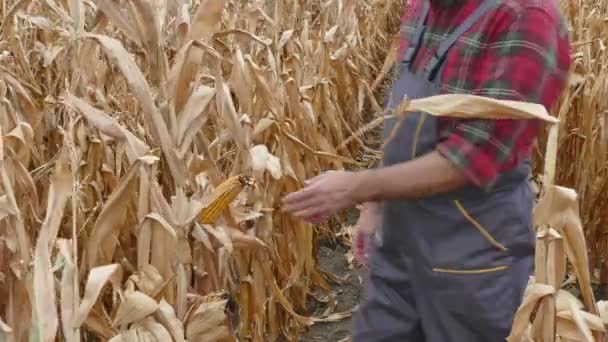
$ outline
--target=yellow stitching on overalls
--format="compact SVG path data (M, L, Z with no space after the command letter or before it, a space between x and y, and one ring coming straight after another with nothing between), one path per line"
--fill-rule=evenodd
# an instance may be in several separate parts
M419 138L426 114L422 113L421 114L418 121L414 137L412 148L411 159L414 159L416 155L416 151Z
M469 214L459 200L454 200L455 205L461 213L484 237L491 244L495 247L503 251L504 252L508 251L508 248L496 241L492 235L477 221L472 217Z
M479 269L465 269L459 270L455 269L433 268L434 273L435 272L442 273L459 274L468 275L477 274L481 274L494 272L503 271L509 268L508 266L496 266L498 267Z

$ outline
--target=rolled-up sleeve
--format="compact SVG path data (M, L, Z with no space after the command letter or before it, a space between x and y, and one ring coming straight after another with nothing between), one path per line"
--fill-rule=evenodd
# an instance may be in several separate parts
M480 68L480 72L467 77L474 85L472 94L499 99L515 100L539 103L550 109L557 100L566 83L570 64L570 49L567 31L557 15L547 12L544 8L529 6L510 18L505 16L494 25L494 31L484 50L485 61L492 64L492 68ZM515 166L525 157L529 155L541 124L535 120L488 120L474 119L460 121L444 137L437 147L438 151L458 168L463 171L474 184L487 190L491 189L501 172L506 171Z

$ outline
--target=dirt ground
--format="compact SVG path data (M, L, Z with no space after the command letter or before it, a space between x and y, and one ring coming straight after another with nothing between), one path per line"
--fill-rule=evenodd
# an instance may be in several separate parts
M337 241L337 244L322 243L318 254L319 266L325 271L330 272L343 281L339 283L330 282L331 288L330 296L336 300L336 306L332 312L338 313L354 311L364 297L364 285L365 269L354 262L350 264L347 259L347 254L350 248ZM332 322L322 323L315 323L309 330L301 335L299 342L350 342L350 335L352 320L352 315L344 319ZM322 317L330 305L311 300L311 312L314 317ZM593 290L596 300L608 300L608 288L598 288L594 286ZM573 283L565 288L582 301L582 297L577 285Z
M353 263L349 264L347 260L346 254L349 248L339 243L336 247L327 245L320 248L318 254L320 267L324 270L332 273L338 278L343 279L342 284L330 283L331 287L330 297L333 297L337 303L333 313L340 313L354 310L361 300L363 293L362 289L364 280L365 272L364 268ZM307 333L301 335L300 342L328 342L349 341L352 318L352 316L344 319L333 322L329 322L315 323ZM312 303L315 317L322 316L328 307L326 304L320 304Z

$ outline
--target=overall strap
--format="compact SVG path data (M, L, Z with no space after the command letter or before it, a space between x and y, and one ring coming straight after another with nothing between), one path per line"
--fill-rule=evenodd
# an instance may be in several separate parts
M424 70L425 76L428 80L434 80L438 73L438 70L442 65L449 50L460 37L478 21L481 17L498 4L498 0L485 0L470 16L447 37L440 44L433 57Z
M404 55L403 62L401 62L411 70L411 65L417 54L419 50L420 46L422 42L422 38L426 29L425 23L427 18L430 11L430 0L422 0L422 9L419 20L417 23L416 29L410 44Z

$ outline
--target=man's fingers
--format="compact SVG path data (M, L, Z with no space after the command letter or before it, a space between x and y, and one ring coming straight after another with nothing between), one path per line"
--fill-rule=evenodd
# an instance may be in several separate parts
M326 206L322 205L318 205L320 206L312 206L294 213L294 216L298 217L307 218L319 216L320 217L325 215L329 216Z
M316 176L312 178L305 180L304 183L307 186L309 186L317 182L323 178L324 177L325 177L328 172L332 172L330 171L323 171L323 172Z
M296 200L292 200L285 202L282 206L282 211L290 213L300 212L309 208L316 207L323 207L324 203L324 199L316 194L309 196L302 196L300 200L299 196Z
M295 203L300 203L309 200L315 196L317 191L316 187L311 186L305 188L301 190L290 194L286 196L282 199L283 206L289 206Z
M284 211L288 212L295 216L300 217L311 217L320 213L314 213L306 215L301 214L301 213L313 210L314 208L318 208L322 209L326 207L321 199L313 199L308 201L295 203L288 206L284 208Z

